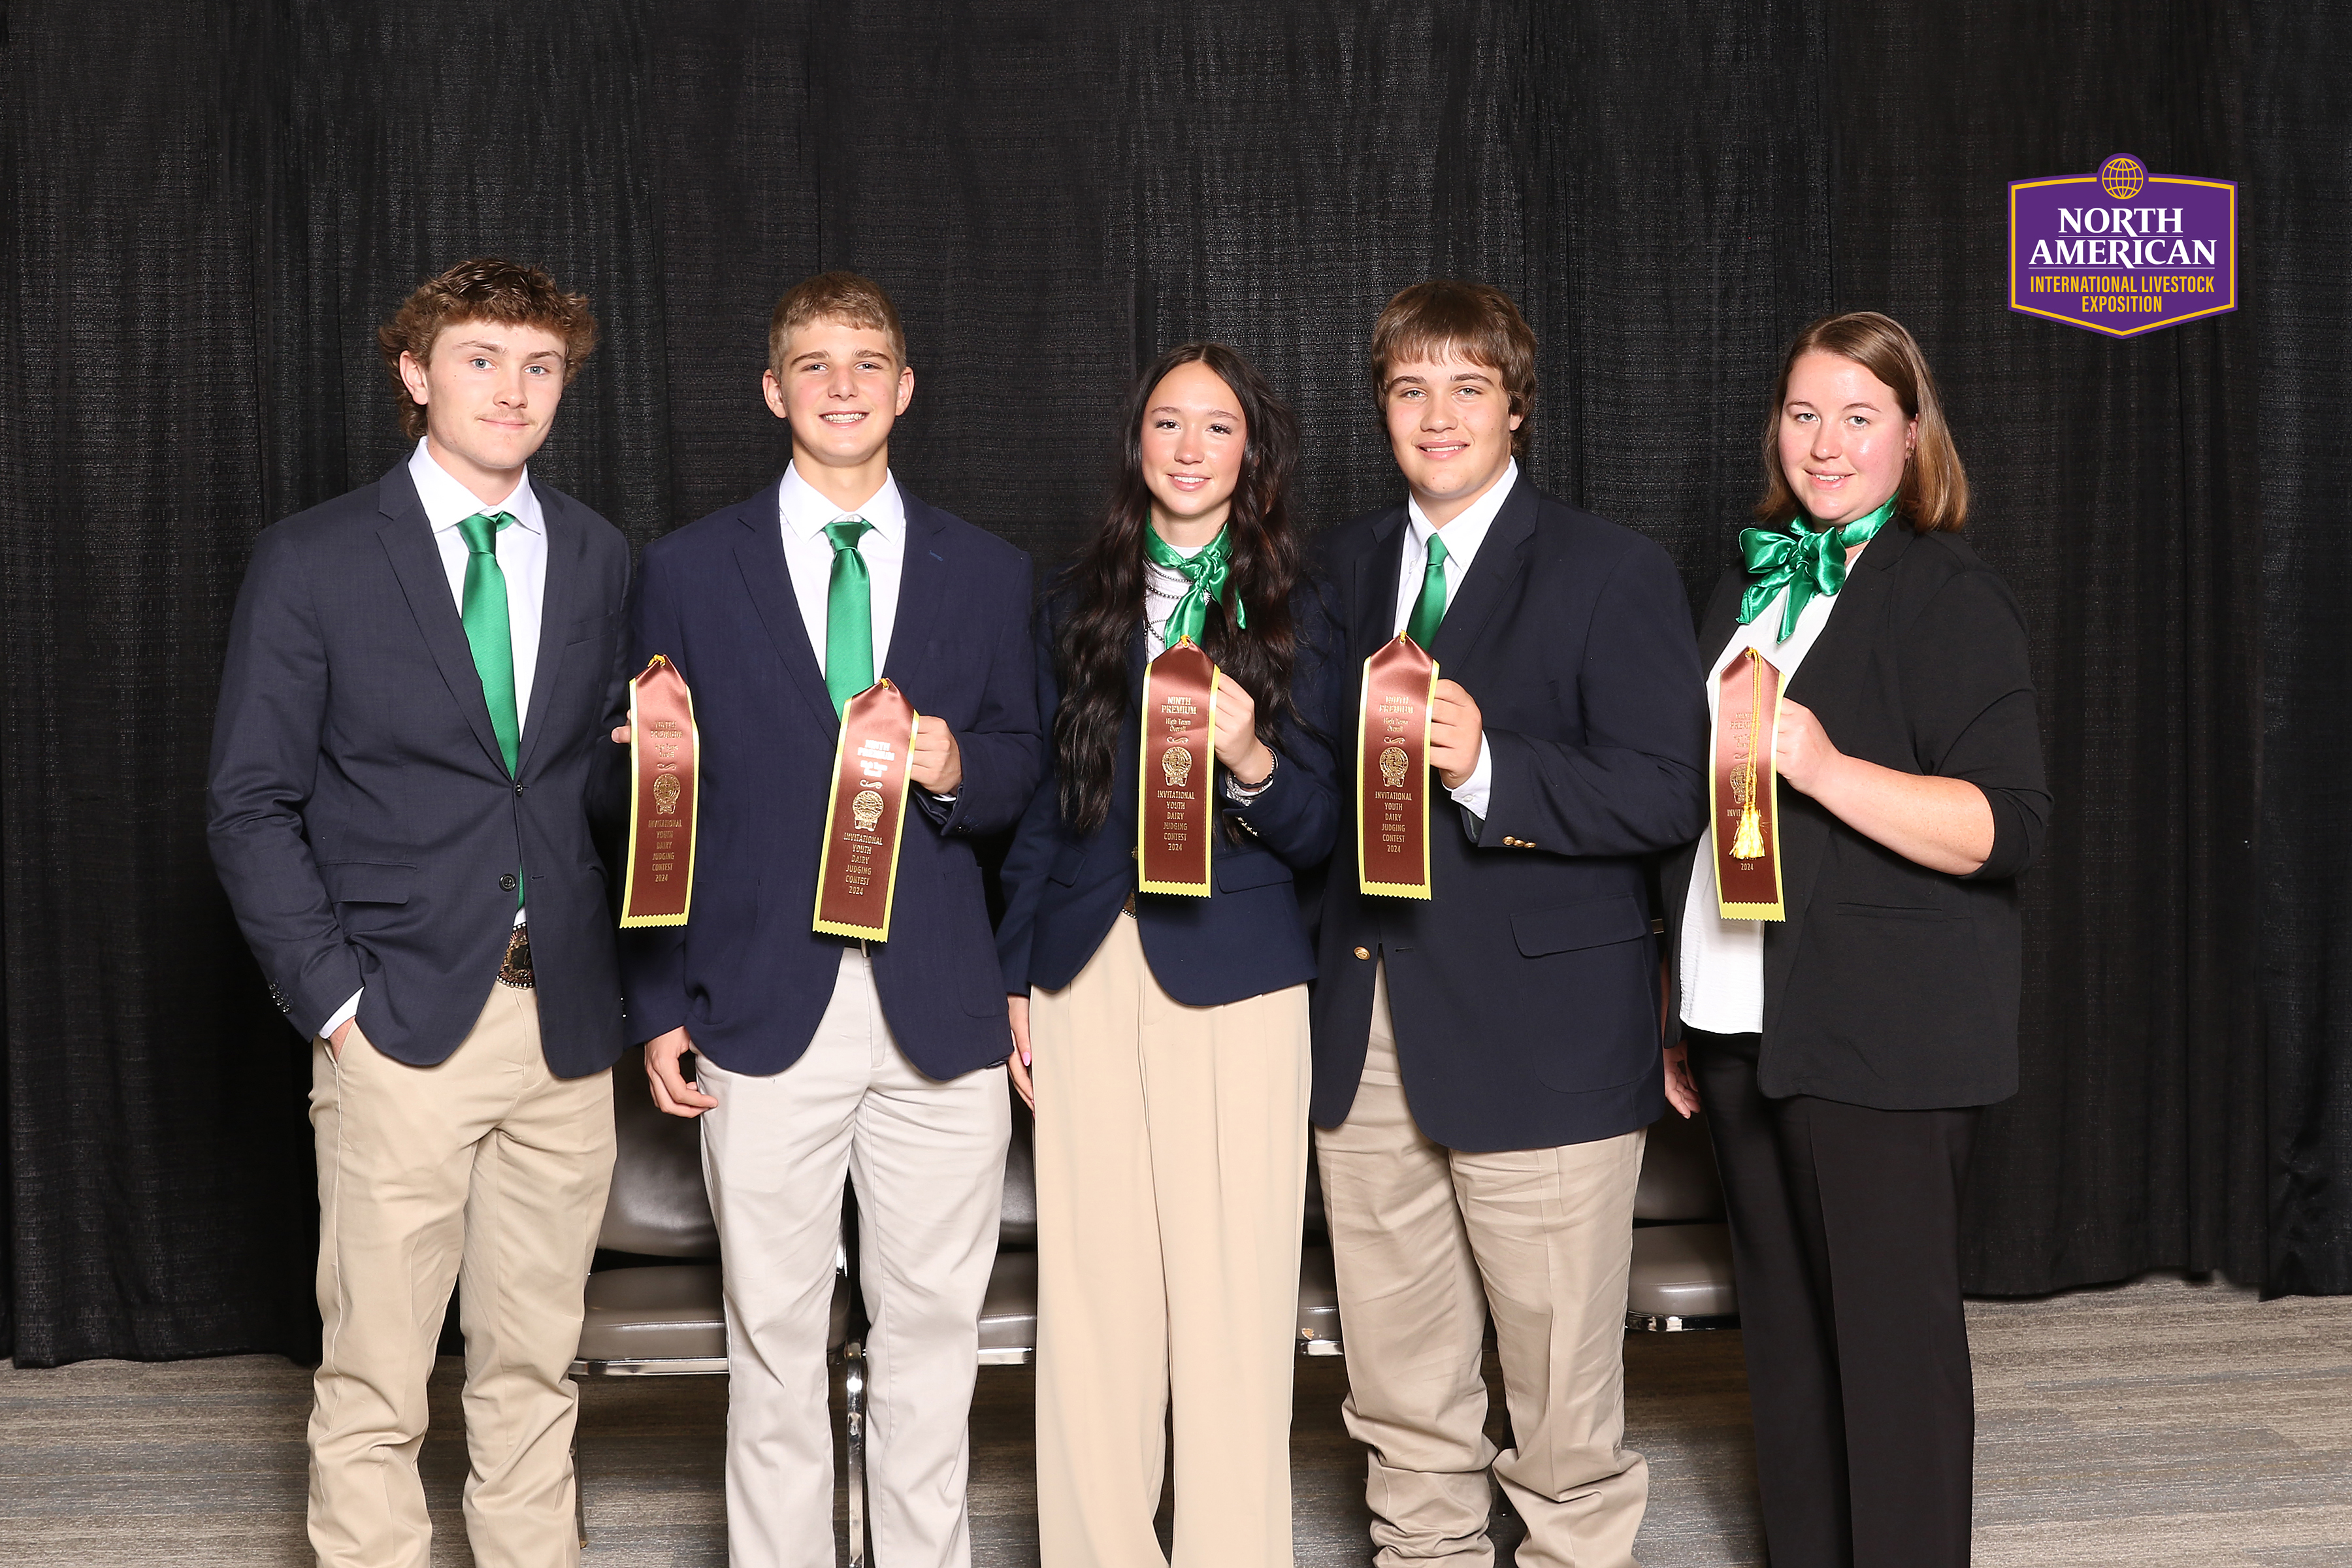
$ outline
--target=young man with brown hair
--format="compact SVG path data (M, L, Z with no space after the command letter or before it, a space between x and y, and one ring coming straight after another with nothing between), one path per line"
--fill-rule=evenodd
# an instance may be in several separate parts
M1367 1446L1376 1563L1487 1563L1490 1468L1527 1525L1520 1568L1628 1568L1647 1495L1644 1461L1622 1446L1622 1336L1643 1129L1663 1112L1656 952L1650 936L1645 858L1688 841L1704 826L1706 721L1687 605L1675 567L1654 542L1537 491L1514 458L1535 392L1535 338L1507 296L1486 286L1436 280L1404 289L1382 311L1371 336L1371 382L1408 499L1334 530L1325 550L1357 665L1405 631L1439 664L1427 756L1447 795L1432 803L1429 900L1365 894L1345 853L1328 880L1314 1007L1314 1121L1348 1351L1349 1431ZM1500 1455L1486 1439L1481 1341L1492 1314L1516 1446Z
M762 393L789 430L793 459L775 485L649 545L628 621L633 666L664 654L691 687L703 760L692 923L629 933L624 954L631 1037L644 1039L652 1093L667 1112L704 1118L704 1163L724 1258L730 1380L727 1479L730 1562L737 1568L829 1568L834 1562L832 1439L824 1356L845 1177L856 1182L866 1307L874 1561L884 1568L962 1568L971 1556L964 1492L979 1312L994 1255L1009 1124L1007 1014L972 837L1011 827L1029 801L1042 767L1025 554L902 490L889 470L888 436L915 391L901 324L881 287L851 272L806 279L774 308ZM919 713L887 940L846 939L811 929L843 704L886 675Z
M310 1533L320 1563L336 1568L426 1568L431 1531L415 1462L427 1423L426 1384L453 1280L458 1284L467 1353L467 1534L483 1568L574 1563L572 1362L614 1149L608 1068L623 1046L613 921L590 826L590 795L614 763L604 735L619 709L618 633L629 569L625 541L594 510L530 477L527 467L596 335L586 303L535 268L476 258L423 283L378 335L414 450L380 480L268 528L257 541L231 629L210 768L210 834L215 866L275 1001L312 1047L314 1125L321 1215L317 1289L324 1331L310 1426Z

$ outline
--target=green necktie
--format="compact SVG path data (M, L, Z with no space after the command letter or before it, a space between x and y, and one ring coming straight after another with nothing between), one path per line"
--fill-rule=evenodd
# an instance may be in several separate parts
M469 551L463 588L461 616L500 751L510 778L518 766L520 730L506 581L496 556L495 531L513 525L517 520L509 513L469 515L457 525Z
M1449 553L1441 537L1433 531L1428 543L1428 561L1418 601L1409 618L1406 633L1424 652L1428 651L1446 608L1445 563Z
M875 684L869 576L857 544L873 525L861 518L846 518L828 524L823 531L835 552L829 579L827 608L825 683L838 714L849 699Z

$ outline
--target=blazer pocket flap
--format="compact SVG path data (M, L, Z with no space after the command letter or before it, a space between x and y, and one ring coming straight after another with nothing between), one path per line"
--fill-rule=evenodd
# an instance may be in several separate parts
M1942 921L1960 917L1941 908L1888 905L1847 901L1835 904L1835 913L1839 916L1905 921Z
M1057 850L1047 873L1049 879L1060 885L1068 886L1074 883L1084 862L1085 855L1084 846L1064 843Z
M1648 934L1648 924L1633 897L1622 895L1596 900L1517 912L1510 919L1517 947L1524 956L1535 957L1630 941Z
M352 861L322 864L318 868L331 900L338 903L404 904L409 899L415 868L407 864Z
M1253 853L1224 856L1213 852L1217 886L1222 891L1234 892L1291 881L1290 868L1271 853Z

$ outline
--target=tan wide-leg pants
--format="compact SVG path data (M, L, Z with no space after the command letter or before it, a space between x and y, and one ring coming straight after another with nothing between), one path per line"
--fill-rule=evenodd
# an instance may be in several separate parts
M1351 1392L1343 1411L1349 1432L1369 1447L1367 1495L1379 1568L1439 1563L1481 1568L1493 1562L1486 1472L1490 1466L1528 1529L1518 1568L1627 1568L1645 1507L1648 1473L1643 1457L1622 1447L1622 1341L1631 1255L1632 1212L1645 1132L1557 1148L1468 1154L1432 1142L1414 1124L1399 1071L1383 968L1377 980L1366 1067L1348 1121L1317 1138ZM1480 1366L1484 1327L1491 1310L1516 1448L1499 1455L1483 1435L1488 1403Z
M571 1453L577 1394L567 1371L580 1342L584 1284L604 1209L615 1148L609 1072L562 1080L543 1061L534 993L494 985L474 1028L446 1061L423 1068L384 1057L353 1027L339 1058L315 1041L312 1104L321 1219L316 1294L325 1325L310 1426L310 1537L324 1568L427 1568L431 1529L415 1463L427 1424L427 1384L453 1281L458 1285L466 1348L465 1415L470 1468L463 1493L467 1538L481 1568L569 1568L579 1562Z
M1166 1462L1165 1433L1172 1384L1176 1500L1173 1560L1179 1568L1287 1568L1292 1562L1288 1451L1310 1068L1307 991L1302 985L1220 1006L1190 1008L1170 999L1150 973L1135 921L1122 916L1091 961L1065 991L1035 993L1031 1013L1036 1118L1040 1295L1037 1419L1039 1538L1043 1568L1155 1568L1165 1563L1153 1528Z
M978 1318L995 1255L1011 1113L1005 1075L997 1066L943 1081L928 1079L901 1053L887 1024L866 953L855 944L845 950L832 998L805 1054L783 1071L764 1077L733 1073L701 1059L697 1079L719 1104L702 1116L705 1173L721 1241L730 1361L727 1476L728 1546L731 1568L834 1568L833 1443L825 1352L845 1176L856 1186L864 1300L873 1321L866 1343L872 1560L877 1568L963 1568L971 1561L966 1492L969 1410L977 1370Z

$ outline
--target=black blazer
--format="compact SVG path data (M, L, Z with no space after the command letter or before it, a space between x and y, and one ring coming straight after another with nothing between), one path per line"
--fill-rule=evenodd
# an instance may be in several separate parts
M694 898L688 924L625 932L623 960L633 1041L687 1026L697 1049L730 1071L767 1076L802 1057L833 994L845 939L810 929L839 724L783 557L776 484L647 545L628 617L631 668L663 652L691 688L703 747ZM1041 746L1027 620L1033 579L1026 553L901 489L908 531L891 641L880 667L922 715L941 717L959 738L964 777L951 805L915 786L902 835L890 939L868 944L883 1009L900 1048L927 1076L942 1080L1005 1058L1011 1042L973 837L1012 826L1035 785Z
M1478 823L1440 794L1431 817L1433 901L1362 895L1346 834L1328 870L1315 1001L1314 1121L1328 1128L1345 1120L1362 1074L1377 958L1384 955L1403 1082L1417 1122L1433 1140L1465 1152L1549 1147L1619 1135L1662 1115L1656 965L1645 879L1651 856L1685 842L1704 821L1706 714L1685 594L1665 552L1642 536L1542 495L1522 476L1495 520L1433 640L1441 676L1459 682L1481 706L1493 773L1488 815ZM1402 505L1345 524L1327 537L1327 566L1344 604L1352 669L1392 637L1407 515Z
M536 669L514 777L508 775L444 564L404 460L378 481L273 525L257 538L232 621L210 763L210 843L215 865L243 931L289 1022L308 1037L363 985L358 1025L378 1050L415 1066L439 1063L457 1048L478 1017L509 941L518 865L525 877L543 1055L557 1076L578 1077L606 1068L622 1050L621 1003L605 869L591 837L590 793L617 806L615 749L605 735L625 712L617 652L630 556L622 535L590 508L534 479L549 547Z
M1146 637L1139 628L1130 649L1129 710L1114 761L1111 813L1101 826L1082 837L1059 811L1057 773L1049 744L1043 781L1002 868L1007 909L997 938L1005 986L1011 994L1066 986L1095 953L1134 892L1142 946L1154 977L1172 999L1188 1005L1220 1005L1306 983L1314 977L1315 963L1293 876L1315 868L1329 855L1340 818L1332 715L1342 677L1337 632L1319 590L1305 585L1292 598L1298 648L1292 682L1293 702L1318 733L1286 725L1266 736L1280 759L1264 793L1244 806L1226 797L1221 763L1212 787L1219 818L1236 825L1233 837L1219 831L1212 847L1213 893L1207 898L1136 892L1137 764ZM1050 716L1059 700L1054 648L1062 598L1043 605L1037 617L1038 701Z
M1919 534L1901 521L1883 528L1857 559L1821 635L1789 683L1787 698L1811 710L1838 750L1903 773L1967 779L1985 791L1996 826L1992 852L1978 871L1958 877L1926 868L1868 839L1794 788L1779 792L1786 921L1765 925L1765 1007L1758 1077L1768 1096L1810 1096L1888 1110L1957 1108L2000 1101L2016 1090L2021 942L2016 879L2038 856L2050 814L2022 616L2006 584L1954 533ZM1710 667L1730 642L1746 574L1734 566L1720 579L1700 624ZM1675 960L1698 842L1668 861L1663 884Z

